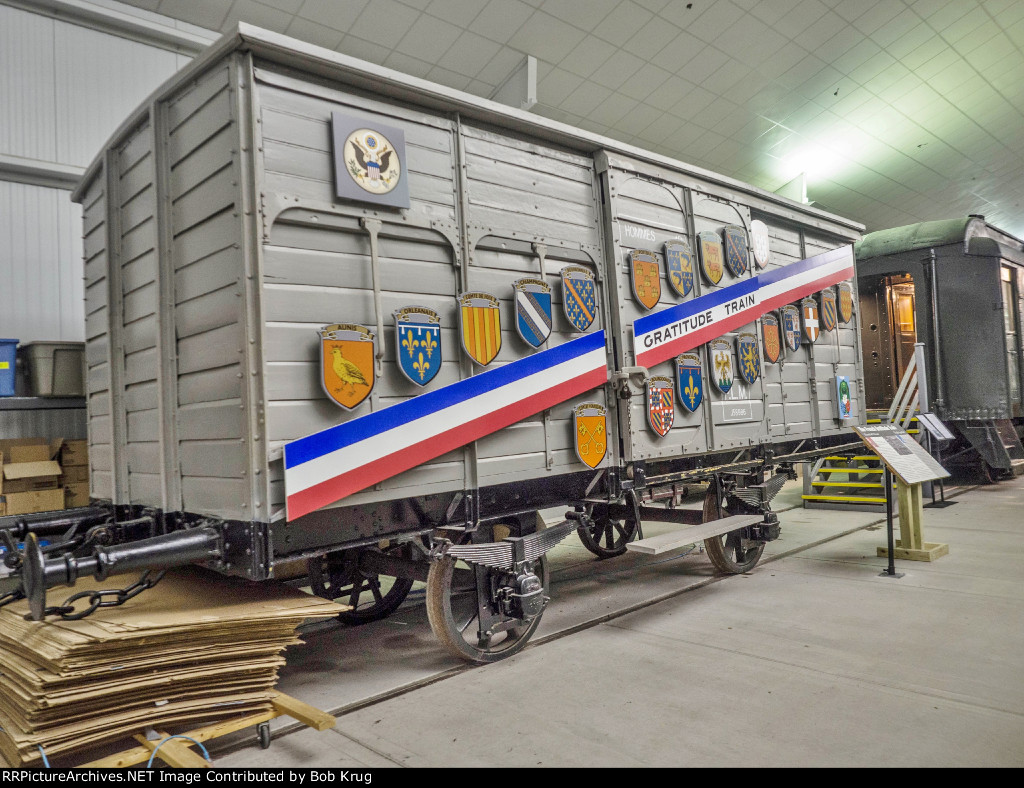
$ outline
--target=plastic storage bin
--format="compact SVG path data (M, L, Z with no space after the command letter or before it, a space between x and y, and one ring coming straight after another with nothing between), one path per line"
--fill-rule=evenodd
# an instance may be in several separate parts
M15 396L15 389L16 351L19 339L0 339L0 397Z
M28 364L31 386L32 396L75 397L84 397L84 343L48 342L33 342L22 345L23 357Z

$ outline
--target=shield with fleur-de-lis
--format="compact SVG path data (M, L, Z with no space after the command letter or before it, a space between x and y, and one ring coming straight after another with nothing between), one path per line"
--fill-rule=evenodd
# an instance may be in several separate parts
M737 366L741 377L748 385L752 385L757 379L760 373L760 358L757 339L755 333L742 333L737 336Z
M440 369L442 358L440 342L440 318L436 312L425 307L411 306L399 310L394 313L396 329L396 355L401 370L409 380L420 386L426 386L437 374Z
M674 239L664 243L664 251L669 285L680 297L685 297L692 291L694 280L694 264L693 253L688 242L684 239Z
M703 397L702 365L699 354L694 353L687 353L676 357L677 395L681 404L687 412L693 413L700 407Z
M724 394L728 393L733 384L732 343L725 339L720 338L712 341L708 346L709 352L709 362L712 380L717 388Z
M661 294L660 265L657 255L653 251L635 250L629 254L629 261L631 272L631 279L634 295L646 310L650 310L659 302Z
M582 332L587 330L593 322L597 313L597 298L596 287L593 273L588 269L578 266L569 266L562 269L560 273L562 281L563 306L566 317L576 331Z
M582 462L589 467L595 468L604 460L607 450L607 428L606 409L598 403L586 402L578 405L573 409L574 443L577 455Z
M647 379L646 385L648 422L651 427L660 437L664 437L670 430L674 422L674 403L673 382L670 378L661 376L653 376Z
M740 277L746 274L749 265L748 244L745 229L737 225L727 225L723 230L723 243L726 264L733 276Z

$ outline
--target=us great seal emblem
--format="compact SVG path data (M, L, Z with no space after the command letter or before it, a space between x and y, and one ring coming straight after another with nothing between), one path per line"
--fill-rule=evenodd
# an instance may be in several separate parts
M401 163L393 145L381 132L367 128L360 128L349 134L344 145L344 158L348 173L358 186L369 193L377 195L387 194L398 185L402 174Z

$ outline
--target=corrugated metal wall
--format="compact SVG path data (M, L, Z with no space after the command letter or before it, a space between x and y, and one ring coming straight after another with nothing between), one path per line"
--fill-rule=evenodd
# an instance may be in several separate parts
M115 128L152 90L190 60L185 55L0 4L0 154L84 168L89 163ZM68 191L0 180L0 336L17 338L24 342L38 340L83 341L84 331L81 209L71 204Z
M23 342L34 340L80 341L84 339L84 323L82 265L82 233L81 206L71 204L68 191L24 184L0 181L0 337L19 339Z

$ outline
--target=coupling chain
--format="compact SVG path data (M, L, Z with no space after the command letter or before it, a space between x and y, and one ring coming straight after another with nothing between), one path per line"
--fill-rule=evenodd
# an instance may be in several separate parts
M1 595L0 596L0 608L24 598L24 592L19 588L18 588Z
M166 570L162 570L155 577L150 578L151 571L146 570L136 582L126 588L94 591L85 591L77 593L67 598L63 605L47 608L44 615L58 615L65 620L79 620L84 618L101 608L120 606L145 591L154 587L166 575ZM82 599L88 599L88 606L75 613L74 603Z

